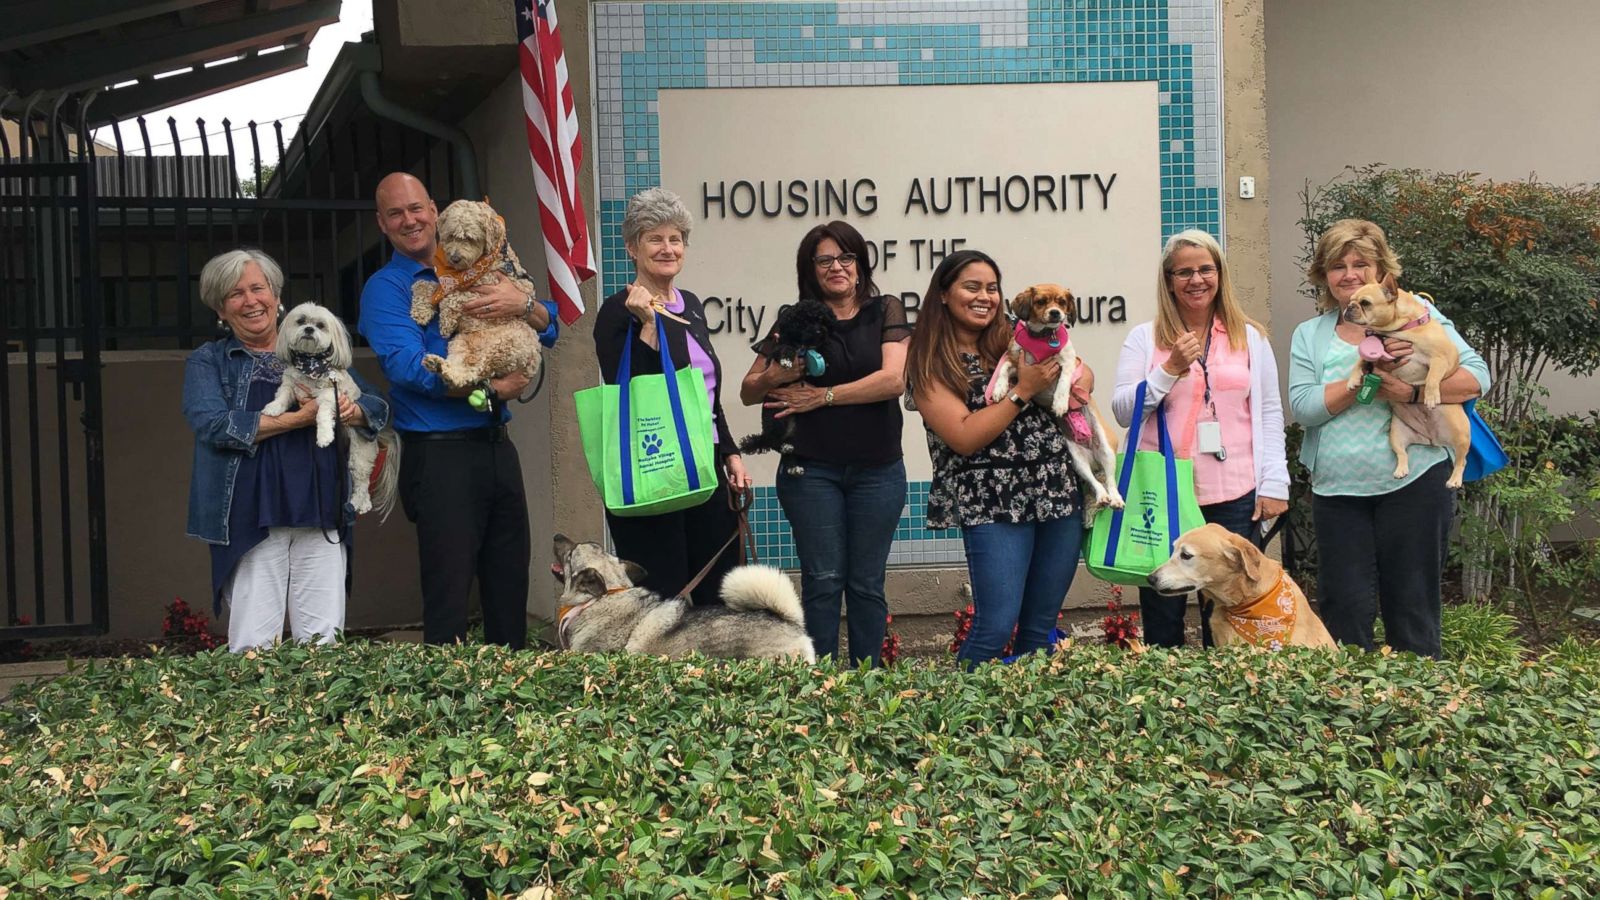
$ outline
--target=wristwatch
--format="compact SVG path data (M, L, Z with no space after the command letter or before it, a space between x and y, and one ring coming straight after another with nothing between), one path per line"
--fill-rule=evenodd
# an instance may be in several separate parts
M1026 408L1028 402L1022 398L1014 391L1008 393L1007 398L1020 409Z
M530 317L534 307L535 300L534 296L531 292L526 299L523 318L526 319Z
M1412 385L1412 395L1410 401L1411 404L1415 404L1419 402L1421 391L1420 385Z
M832 406L834 402L834 392L831 387L826 389L824 397L824 406Z

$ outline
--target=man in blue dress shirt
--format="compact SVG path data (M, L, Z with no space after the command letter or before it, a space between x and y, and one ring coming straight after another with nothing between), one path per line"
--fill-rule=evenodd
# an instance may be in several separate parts
M391 260L368 279L361 296L359 330L376 352L389 382L394 425L404 441L399 485L404 512L417 527L426 643L448 643L463 640L467 632L468 598L474 577L478 580L486 640L519 649L525 645L530 547L530 530L520 460L505 425L511 413L503 402L486 412L475 409L464 396L471 390L452 391L421 363L427 353L447 355L447 340L440 335L437 316L424 329L410 317L412 283L417 280L437 281L433 267L438 211L425 186L410 174L396 172L382 179L376 191L378 227L395 248ZM479 298L463 307L466 313L485 318L523 318L536 330L545 346L553 345L559 332L554 303L535 299L504 279L497 284L475 287ZM528 390L529 380L519 371L490 380L488 387L500 401L508 401Z

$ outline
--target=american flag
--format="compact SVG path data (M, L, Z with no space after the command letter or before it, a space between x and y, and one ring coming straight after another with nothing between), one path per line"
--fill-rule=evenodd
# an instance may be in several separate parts
M551 296L557 303L562 322L571 325L584 311L578 284L595 275L585 215L576 180L583 156L577 117L553 0L515 0L526 129L539 205Z

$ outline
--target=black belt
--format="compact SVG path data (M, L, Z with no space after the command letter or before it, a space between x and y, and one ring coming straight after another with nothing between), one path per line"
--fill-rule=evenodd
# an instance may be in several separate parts
M452 431L429 432L399 431L404 442L425 441L466 441L490 443L496 443L509 440L509 434L505 425L496 425L471 429Z

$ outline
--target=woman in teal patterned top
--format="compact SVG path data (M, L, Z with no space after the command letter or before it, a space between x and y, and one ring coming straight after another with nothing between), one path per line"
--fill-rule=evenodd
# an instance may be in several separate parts
M1440 582L1454 507L1454 493L1444 485L1451 467L1446 448L1418 445L1410 447L1410 475L1393 478L1395 459L1387 441L1392 404L1416 402L1414 388L1390 374L1411 352L1409 341L1390 339L1385 346L1398 360L1375 365L1382 383L1372 404L1360 405L1346 383L1366 329L1343 319L1341 311L1363 284L1402 274L1401 266L1379 225L1345 218L1320 235L1307 275L1317 288L1320 316L1301 324L1293 334L1289 378L1290 409L1306 431L1299 456L1312 475L1314 521L1319 553L1318 583L1322 617L1335 639L1372 650L1375 615L1382 613L1388 645L1436 658L1440 651ZM1480 396L1491 384L1487 364L1461 337L1449 320L1430 304L1430 310L1461 352L1461 366L1441 383L1442 402L1459 403Z

